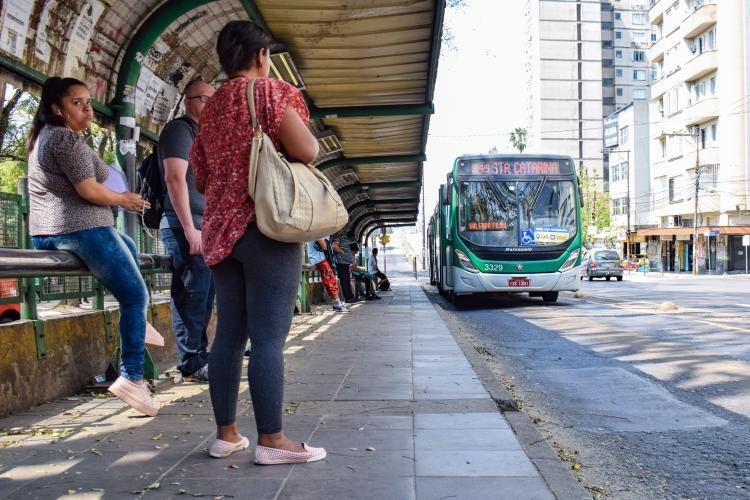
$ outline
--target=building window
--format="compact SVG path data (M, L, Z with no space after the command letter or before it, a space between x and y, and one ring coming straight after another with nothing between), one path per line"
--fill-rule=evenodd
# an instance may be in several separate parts
M666 157L666 140L664 139L659 139L659 144L661 156L662 158Z
M622 37L622 32L618 31L615 31L615 38L617 39L621 39Z
M643 51L633 51L632 60L636 62L640 62L645 61L645 52Z
M623 55L622 50L616 50L615 53L615 57L619 59L622 58Z
M651 70L651 80L654 81L659 79L658 67L652 67Z
M604 86L610 86L614 84L614 80L611 78L603 78L602 82Z
M603 103L603 105L613 105L614 103L614 98L612 97L603 97L602 101Z
M674 177L670 177L668 182L669 202L679 202L683 200L682 187L683 189L683 180L681 175Z
M619 145L626 145L628 144L629 136L629 126L625 126L620 129L620 140Z
M718 163L713 165L704 165L700 180L700 187L711 192L715 192L717 189L719 171L719 167Z
M602 21L601 24L602 29L612 29L613 27L613 23L609 21Z
M636 100L642 100L647 99L647 89L643 88L634 88L633 91L633 99Z
M621 13L617 12L615 13L614 14L614 19L617 20L621 20Z
M612 11L613 9L613 5L610 3L603 2L601 5L601 10L604 11Z
M717 85L716 86L717 81L716 76L714 76L710 78L709 83L710 95L716 95Z
M695 99L696 102L699 101L705 97L706 93L706 82L704 81L700 81L694 85L694 89Z
M617 97L618 96L622 96L623 94L623 88L619 87L616 90Z
M633 12L632 15L632 23L635 25L645 25L647 20L647 13L643 12Z
M614 66L613 61L612 59L602 59L602 66L605 67L612 67Z
M623 76L623 72L622 68L617 68L615 72L617 77L621 77Z
M633 41L637 43L641 43L645 42L645 32L639 31L634 31L632 32L631 33L631 37Z
M656 42L657 40L657 33L653 32L652 32L650 36L651 42Z
M612 48L613 46L613 42L610 40L603 40L602 43L602 47L605 48Z
M709 127L711 128L711 138L712 142L716 142L717 140L717 130L718 126L717 124L713 124Z
M633 80L640 81L645 81L646 77L646 71L641 69L636 69L638 70L633 70Z

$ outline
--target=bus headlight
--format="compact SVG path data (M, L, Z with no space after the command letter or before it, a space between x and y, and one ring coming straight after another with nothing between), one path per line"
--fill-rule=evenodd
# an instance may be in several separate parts
M478 273L479 269L475 266L464 252L456 249L455 254L464 269L470 272L474 273Z
M580 250L576 248L570 255L562 265L559 269L559 272L565 272L571 270L575 265L580 252Z

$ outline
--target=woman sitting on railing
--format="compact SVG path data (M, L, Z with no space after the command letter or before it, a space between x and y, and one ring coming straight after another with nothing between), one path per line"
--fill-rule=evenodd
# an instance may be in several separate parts
M84 83L72 78L51 77L44 83L39 107L34 118L27 145L29 156L28 168L30 205L29 225L33 243L37 249L70 251L79 257L103 286L113 294L120 304L120 320L121 376L109 387L111 392L141 413L152 416L156 415L159 405L152 397L144 377L144 347L148 291L139 270L137 250L133 240L113 229L114 220L110 206L119 206L133 212L141 212L150 205L137 194L132 192L116 193L102 185L108 175L108 167L83 140L80 133L89 127L94 117L89 90Z

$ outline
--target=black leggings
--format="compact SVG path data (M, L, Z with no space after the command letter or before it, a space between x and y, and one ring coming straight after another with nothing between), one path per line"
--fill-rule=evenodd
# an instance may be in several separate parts
M217 318L216 335L211 348L209 362L209 386L212 404L217 425L224 426L235 422L243 356L248 336L252 342L248 371L248 379L258 433L273 433L282 431L282 416L284 373L283 349L291 325L301 274L301 244L278 242L263 235L252 222L225 260L211 267L216 290L217 306Z

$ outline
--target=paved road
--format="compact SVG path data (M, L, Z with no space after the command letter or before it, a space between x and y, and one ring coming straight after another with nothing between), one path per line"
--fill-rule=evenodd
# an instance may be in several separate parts
M625 282L583 281L581 299L563 293L559 302L549 307L521 295L480 299L458 311L435 293L432 287L425 288L445 307L454 327L473 337L491 355L493 367L522 402L525 410L571 462L580 464L580 478L593 494L604 493L616 498L725 498L750 497L750 323L750 281L743 278L663 278L655 275L648 277L626 276ZM678 307L672 311L664 302L670 302Z

